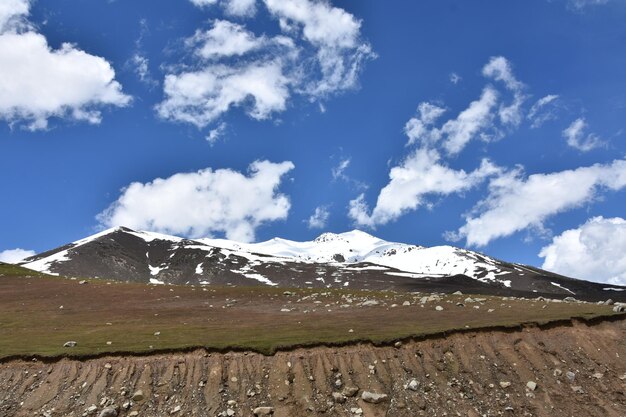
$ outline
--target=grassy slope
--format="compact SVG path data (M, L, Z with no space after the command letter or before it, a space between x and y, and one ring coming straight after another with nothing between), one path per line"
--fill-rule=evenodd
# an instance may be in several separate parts
M36 271L22 267L17 265L0 262L0 277L7 276L37 276L41 277L45 276L49 276L49 275Z
M120 352L145 352L203 346L212 349L240 348L269 353L280 347L358 341L382 342L458 329L516 325L528 322L542 323L574 317L589 318L612 314L610 307L591 304L533 302L489 297L475 310L475 304L457 307L467 296L447 296L443 300L422 305L417 301L422 295L333 290L304 301L297 300L320 292L311 290L293 290L294 296L283 296L284 289L262 287L256 288L201 288L114 283L92 280L84 286L74 280L38 275L23 268L0 265L0 358L18 355L75 356ZM366 298L379 300L381 305L374 307L356 307L356 303ZM76 340L79 346L69 349L62 346L68 340ZM435 305L443 305L444 311L435 311ZM354 298L353 304L347 304L345 297ZM405 301L410 301L412 306L400 306ZM282 308L295 309L289 312L280 312ZM393 303L400 305L391 309Z

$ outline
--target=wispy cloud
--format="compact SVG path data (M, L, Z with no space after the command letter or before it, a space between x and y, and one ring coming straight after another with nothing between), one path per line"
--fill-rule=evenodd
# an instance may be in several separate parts
M539 99L533 104L528 113L527 117L531 124L531 128L535 129L540 127L546 122L557 119L557 108L556 104L560 96L554 94L550 94Z
M330 212L329 211L328 206L320 206L315 209L313 214L308 218L307 223L309 229L324 229L327 225L328 220L330 216Z
M349 166L351 162L351 158L346 158L340 160L337 166L332 168L331 172L334 180L342 179L346 179L345 171Z
M574 9L579 11L588 7L593 6L603 5L609 3L609 0L568 0L568 4L570 8Z
M228 125L224 122L221 122L217 127L209 131L208 135L206 136L206 140L213 146L224 134Z
M151 88L158 86L158 82L152 75L150 69L150 61L144 50L144 39L148 36L150 32L148 23L146 19L139 20L140 32L138 37L135 42L135 51L129 60L127 61L126 66L131 68L135 73L141 82Z
M562 133L563 136L566 140L568 145L583 152L587 152L595 148L606 145L599 136L593 133L587 133L588 126L584 118L578 118L567 127Z

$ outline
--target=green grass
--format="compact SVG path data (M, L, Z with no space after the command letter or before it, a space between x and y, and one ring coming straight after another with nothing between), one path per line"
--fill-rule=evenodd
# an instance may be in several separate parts
M49 275L36 271L22 267L17 265L0 262L0 277L7 276L37 276L41 277L45 276L49 276Z
M292 297L283 296L284 289L265 287L220 287L204 290L187 286L153 286L140 284L108 283L95 279L82 286L75 280L52 277L27 277L22 270L19 276L0 278L0 358L35 355L52 357L65 356L81 357L119 352L143 353L204 347L211 350L247 349L269 354L277 349L320 344L343 344L365 341L380 343L459 330L493 327L508 327L530 322L545 323L577 317L589 319L614 315L610 306L585 303L549 303L486 297L479 309L473 309L474 304L457 307L468 295L446 296L441 302L429 302L422 308L418 302L420 295L364 291L295 289ZM380 306L339 308L346 296L360 301L365 297L382 301ZM317 305L312 299L298 303L297 299L321 292L326 293L315 298L323 303ZM63 344L70 339L79 342L76 348L64 348ZM232 307L222 308L231 299L238 300ZM279 311L285 307L296 309L288 313ZM442 305L445 311L435 311L435 305ZM408 307L401 306L405 300L413 304ZM400 307L390 308L395 303Z

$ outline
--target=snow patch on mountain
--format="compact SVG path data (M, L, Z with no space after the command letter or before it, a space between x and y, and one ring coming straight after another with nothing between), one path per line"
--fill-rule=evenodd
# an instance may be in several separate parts
M284 264L288 262L314 264L321 263L335 265L343 271L391 270L395 275L416 278L430 276L441 277L457 275L465 275L483 282L499 282L503 285L510 285L510 281L500 280L499 275L511 273L500 269L498 261L477 253L449 246L425 247L382 240L367 233L358 230L342 233L325 233L311 241L300 242L277 238L257 243L243 243L220 239L204 239L190 240L158 233L139 231L119 227L104 231L72 243L63 250L46 257L25 263L25 267L45 272L51 273L50 268L55 264L70 260L70 252L81 246L115 233L123 233L134 236L151 245L159 241L170 242L171 260L178 249L192 249L206 252L208 257L218 251L236 264L243 258L248 262L239 269L233 269L231 272L275 286L270 279L254 271L254 267L269 263ZM147 262L151 277L157 277L159 273L170 266L167 262L154 266ZM202 275L204 271L201 261L195 268L195 274Z
M51 275L60 275L52 271L51 272L51 267L58 262L69 261L70 259L68 256L68 250L63 250L41 259L30 262L20 264L29 269L35 270L41 272Z

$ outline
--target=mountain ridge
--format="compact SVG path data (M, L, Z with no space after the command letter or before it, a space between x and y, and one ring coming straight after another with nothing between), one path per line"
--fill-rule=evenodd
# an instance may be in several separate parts
M474 251L448 246L427 247L383 240L359 230L340 233L324 233L311 241L300 242L279 238L257 243L244 243L212 238L189 239L146 231L137 231L123 227L115 227L26 259L19 264L24 267L55 275L76 276L162 284L223 285L266 285L286 287L387 289L407 291L446 292L456 289L464 292L558 296L584 296L600 299L622 293L624 288L577 280L528 266L505 262Z

